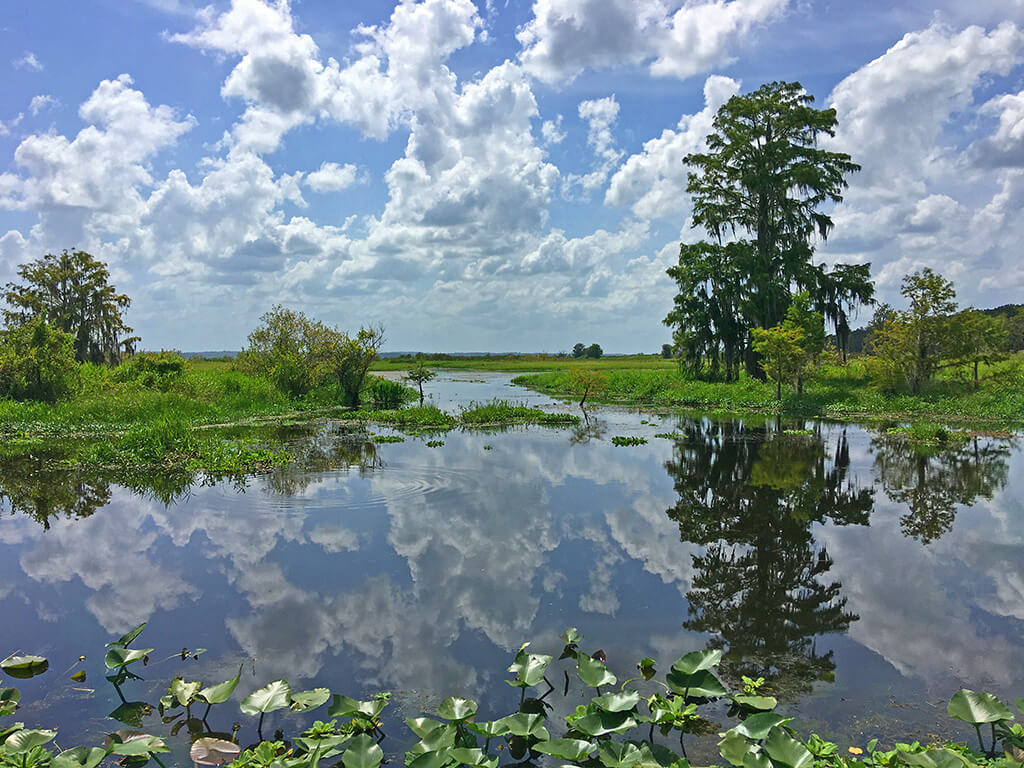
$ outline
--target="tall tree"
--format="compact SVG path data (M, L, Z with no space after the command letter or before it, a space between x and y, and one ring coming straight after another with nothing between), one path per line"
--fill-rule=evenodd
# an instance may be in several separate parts
M78 361L117 363L125 353L131 353L139 337L128 337L132 329L125 324L123 315L132 301L127 295L118 293L109 282L110 275L106 265L85 252L64 250L60 255L46 254L42 258L19 266L17 271L24 283L8 283L3 298L10 308L3 311L5 323L10 328L20 327L39 317L45 318L46 322L73 336L75 357Z
M834 109L817 110L811 106L813 99L798 83L772 82L750 94L733 96L717 113L712 133L706 139L708 152L688 155L683 161L692 168L686 190L693 196L693 225L703 227L715 242L681 246L679 265L668 272L678 282L681 295L699 285L713 301L711 306L682 300L664 322L676 327L691 368L700 369L702 363L693 357L707 355L713 370L719 353L726 361L742 356L749 374L764 378L749 340L751 328L772 328L782 319L794 289L819 292L823 271L811 263L813 238L826 239L834 224L821 207L841 201L847 175L860 169L849 155L819 148L818 137L833 134L837 121ZM691 259L719 262L714 278L701 263L691 267ZM730 307L738 329L719 320ZM844 306L857 298L845 292L839 300Z

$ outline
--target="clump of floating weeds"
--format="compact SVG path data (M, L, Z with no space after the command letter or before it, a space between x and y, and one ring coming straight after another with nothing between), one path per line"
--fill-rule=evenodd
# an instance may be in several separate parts
M631 446L636 446L645 444L648 442L645 438L637 436L614 436L611 440L613 445L622 447Z

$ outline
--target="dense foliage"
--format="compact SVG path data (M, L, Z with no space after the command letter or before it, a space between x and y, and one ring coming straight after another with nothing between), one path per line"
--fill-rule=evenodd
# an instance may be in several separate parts
M674 329L675 344L691 373L736 379L742 365L749 375L763 376L750 331L775 327L783 318L794 292L809 290L817 309L832 322L842 351L849 334L848 312L858 304L872 301L873 292L868 265L839 265L830 270L812 263L814 238L826 239L834 223L821 207L841 201L847 175L860 169L847 154L828 151L817 146L820 135L833 135L837 118L834 109L818 110L810 106L814 99L797 83L773 82L750 94L735 96L719 109L704 153L691 154L683 160L691 167L687 189L694 201L693 226L703 228L713 240L681 245L678 264L667 271L680 290L665 323Z
M121 294L108 282L110 276L106 265L85 252L64 250L60 255L47 254L40 259L19 266L17 271L23 282L7 284L3 299L10 307L3 312L6 327L15 328L40 318L72 336L75 359L81 362L114 363L133 351L138 338L127 336L133 330L125 324L123 317L131 302L127 295Z
M78 371L74 356L74 340L71 335L47 323L39 316L23 324L0 333L0 398L54 402L70 395L78 385Z

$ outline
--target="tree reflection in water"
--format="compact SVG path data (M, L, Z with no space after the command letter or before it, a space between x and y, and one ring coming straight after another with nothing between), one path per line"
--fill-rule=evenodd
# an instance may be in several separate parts
M961 445L939 446L909 441L898 436L882 435L871 442L875 469L881 486L890 500L907 506L908 511L900 517L900 528L906 536L917 539L926 545L940 538L952 528L958 505L971 505L980 498L991 499L995 492L1005 487L1009 473L1010 444L975 438Z
M814 680L831 678L835 667L831 651L821 654L815 647L816 636L845 632L858 616L846 610L840 582L827 579L833 563L824 547L817 546L810 531L813 524L866 525L873 505L873 489L860 487L848 474L849 448L845 431L841 431L830 454L819 430L811 434L784 434L780 429L724 421L716 423L692 422L679 426L683 434L667 467L680 498L666 513L678 523L682 540L704 545L704 553L693 557L695 573L687 598L690 606L685 628L713 634L708 646L725 651L721 671L737 687L743 675L766 679L766 689L783 698L794 698L809 690Z
M141 497L169 506L187 499L193 487L227 483L240 492L245 490L249 477L244 475L211 475L185 470L161 467L114 470L61 466L66 453L55 442L52 447L22 451L7 451L0 455L0 511L29 516L48 530L54 518L86 518L111 502L113 486L122 487ZM349 430L335 422L319 427L290 428L279 436L285 439L294 458L292 462L269 473L264 484L268 491L282 495L295 495L304 492L311 484L319 481L318 473L355 467L361 472L381 465L376 446L364 430Z

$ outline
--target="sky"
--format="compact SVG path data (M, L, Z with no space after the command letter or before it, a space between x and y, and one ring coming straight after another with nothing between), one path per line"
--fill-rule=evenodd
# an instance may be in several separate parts
M799 81L821 106L837 109L837 133L823 142L862 164L833 215L836 230L814 255L820 263L870 263L879 300L900 305L900 277L928 265L954 281L961 304L985 307L1024 300L1024 45L1023 0L862 0L406 0L224 0L206 6L184 0L6 0L0 37L0 284L15 280L17 265L61 249L82 248L109 265L115 286L133 298L128 318L146 349L239 350L263 313L280 303L352 332L364 324L384 324L388 351L561 351L596 342L607 352L656 352L672 335L662 323L676 291L664 271L678 261L679 243L702 239L692 223L683 156L702 149L716 110L732 96L775 80Z

